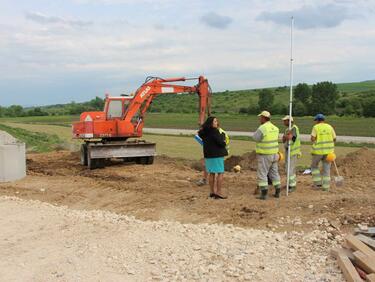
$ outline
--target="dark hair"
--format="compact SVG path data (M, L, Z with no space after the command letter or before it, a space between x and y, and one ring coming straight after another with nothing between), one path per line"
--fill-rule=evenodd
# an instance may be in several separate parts
M216 117L214 116L209 116L203 124L202 127L202 129L206 131L207 130L211 129L213 124L213 122Z

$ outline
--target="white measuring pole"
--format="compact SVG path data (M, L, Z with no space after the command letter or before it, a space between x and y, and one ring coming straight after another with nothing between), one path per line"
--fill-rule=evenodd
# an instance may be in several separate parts
M294 19L292 15L291 20L291 36L290 63L290 91L289 112L289 127L288 125L289 131L290 131L292 127L291 125L293 100L293 31ZM288 140L287 161L287 178L286 193L287 197L289 193L289 187L290 169L291 149L290 151L291 144L291 140Z

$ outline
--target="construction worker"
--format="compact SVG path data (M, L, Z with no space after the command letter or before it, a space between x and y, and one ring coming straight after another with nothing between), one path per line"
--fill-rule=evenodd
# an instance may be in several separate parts
M288 166L288 160L287 156L288 154L289 140L290 142L290 165L289 170L289 191L292 192L296 190L296 186L297 182L296 177L296 172L297 158L301 158L301 146L299 129L294 123L293 117L289 117L287 114L282 120L284 125L287 127L282 138L284 144L285 152L285 168L287 172ZM289 119L291 123L291 130L289 130Z
M259 199L264 200L267 198L268 188L268 183L267 174L272 182L272 184L275 188L275 192L274 197L279 198L280 196L280 178L278 170L279 153L278 137L279 133L279 129L274 125L270 122L271 114L267 111L262 111L259 115L261 124L256 131L253 136L253 138L256 142L257 164L257 169L258 187L260 188L261 192Z
M316 124L313 126L311 134L312 148L312 161L311 168L314 187L318 188L322 187L324 191L329 191L330 185L330 169L331 163L326 160L327 154L334 152L334 143L336 140L336 134L332 126L326 123L325 122L325 116L322 114L317 114L314 119ZM319 162L322 161L323 167L323 171L322 176L319 169Z

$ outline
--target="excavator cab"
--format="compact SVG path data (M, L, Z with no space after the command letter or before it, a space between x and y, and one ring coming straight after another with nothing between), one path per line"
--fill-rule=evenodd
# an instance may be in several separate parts
M128 96L114 97L110 97L106 95L106 100L105 104L104 111L106 114L106 120L120 119L124 119L123 118L132 99L132 97Z

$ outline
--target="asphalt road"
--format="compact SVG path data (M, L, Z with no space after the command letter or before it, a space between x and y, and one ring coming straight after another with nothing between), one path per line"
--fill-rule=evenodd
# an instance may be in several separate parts
M176 129L154 128L144 128L144 133L162 134L179 135L192 135L196 134L196 130L182 129ZM337 142L350 143L366 143L375 144L375 137L350 136L337 136ZM227 131L228 135L231 136L237 136L252 137L252 136L254 132L232 131ZM310 135L306 134L301 134L301 140L304 141L310 141Z

